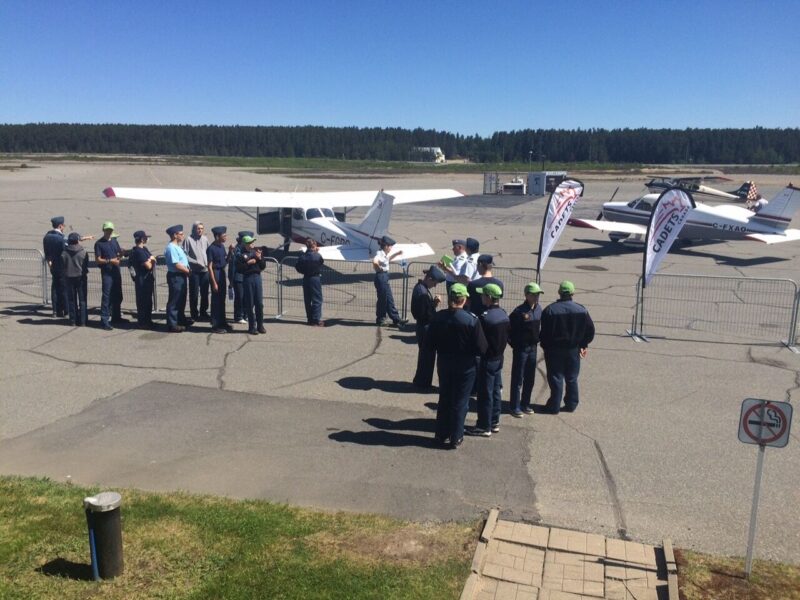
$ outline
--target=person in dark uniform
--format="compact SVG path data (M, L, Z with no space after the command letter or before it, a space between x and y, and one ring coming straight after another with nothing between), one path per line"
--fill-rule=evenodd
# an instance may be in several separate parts
M80 244L81 236L75 232L69 233L67 246L60 256L67 291L68 315L70 325L79 326L86 326L88 319L87 299L88 253Z
M184 331L186 327L192 323L185 315L188 281L188 277L190 273L189 260L182 248L184 234L182 225L175 225L168 228L166 232L170 237L170 242L166 247L164 252L167 268L167 281L169 293L166 310L167 325L170 333L179 333Z
M547 413L559 414L564 386L566 382L563 411L573 412L579 404L578 378L580 369L580 360L587 355L589 344L593 341L595 330L593 322L586 308L572 300L575 289L573 282L563 280L559 287L559 300L546 307L542 312L540 342L544 351L550 395L546 408Z
M482 294L477 290L488 284L495 284L504 292L504 285L501 280L493 276L492 272L493 264L493 256L488 254L481 254L476 261L477 268L476 277L467 284L466 283L470 296L467 306L468 310L479 317L487 307L483 305Z
M437 368L439 380L439 398L437 410L435 439L442 444L448 444L451 449L457 448L463 441L464 423L469 403L469 393L476 375L475 356L484 354L487 349L487 342L477 317L462 309L468 297L466 286L455 282L449 289L448 298L448 309L437 312L431 322L424 342L428 349L437 353Z
M228 278L233 290L233 323L244 324L248 321L244 318L243 301L244 296L243 279L243 275L237 269L237 264L238 258L244 248L242 241L243 236L255 237L253 231L238 231L237 244L229 246L228 259L229 263Z
M244 290L243 309L247 317L249 328L248 333L253 335L266 333L263 323L263 291L261 273L266 267L266 260L262 257L262 249L252 247L255 240L252 236L246 235L241 238L244 248L237 258L237 272L242 273Z
M67 242L63 232L65 227L65 220L62 215L51 219L53 229L47 232L43 239L43 253L51 274L51 298L54 317L61 318L67 316L67 293L61 257Z
M306 241L306 251L299 256L296 265L297 271L303 274L303 294L308 326L324 327L325 323L322 319L322 307L323 299L321 281L321 271L324 261L318 250L318 243L313 239L309 237Z
M424 345L425 334L442 299L438 296L434 296L431 291L435 286L446 281L446 275L438 266L433 265L428 269L424 271L424 278L419 280L412 291L411 304L411 312L416 321L415 330L418 347L418 357L416 370L413 380L413 385L420 388L431 389L435 364L436 354Z
M513 417L521 418L525 414L533 413L530 403L536 374L537 348L539 341L542 309L538 302L542 291L538 283L532 282L524 287L525 301L513 310L510 316L511 329L509 343L513 350L511 381L510 411Z
M211 228L214 240L207 250L207 261L211 292L211 310L210 317L212 332L220 334L226 333L230 328L226 320L226 306L227 282L225 268L228 259L225 244L227 237L227 229L224 225Z
M393 296L389 281L389 265L392 260L402 254L402 249L392 253L392 248L396 241L385 234L379 242L380 248L376 253L372 262L375 273L374 284L377 293L376 312L376 325L385 326L387 314L395 327L399 327L407 323L407 320L401 319L395 305Z
M481 355L478 371L478 398L476 427L467 430L467 434L489 438L493 433L499 432L499 421L501 412L502 374L505 350L509 335L510 324L508 314L498 305L503 293L499 286L491 282L478 289L482 297L482 304L487 307L479 319L487 344L486 352Z
M147 329L155 328L152 318L153 306L153 293L155 281L154 270L156 263L156 257L152 255L146 245L150 236L144 230L138 230L133 234L135 245L129 252L129 266L133 268L137 313L137 323L140 328Z
M128 322L121 315L121 306L123 298L120 265L121 260L126 253L120 246L114 234L114 224L108 220L102 227L104 233L103 237L97 240L94 247L95 261L101 273L102 285L101 316L101 327L106 330L113 330L112 324L118 324Z

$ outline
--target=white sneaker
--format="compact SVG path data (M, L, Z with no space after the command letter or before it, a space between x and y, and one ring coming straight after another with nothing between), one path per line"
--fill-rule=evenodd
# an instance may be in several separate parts
M246 319L242 318L235 322L238 324L248 324L248 322Z

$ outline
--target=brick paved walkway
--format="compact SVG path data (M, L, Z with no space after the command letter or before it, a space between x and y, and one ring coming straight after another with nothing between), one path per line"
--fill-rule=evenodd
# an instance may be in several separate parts
M462 600L582 600L605 598L612 600L669 600L668 571L674 570L674 561L671 557L671 547L667 548L667 559L663 550L639 543L608 538L598 535L499 520L496 511L491 512L473 561L472 572L462 595ZM677 596L677 584L673 593Z

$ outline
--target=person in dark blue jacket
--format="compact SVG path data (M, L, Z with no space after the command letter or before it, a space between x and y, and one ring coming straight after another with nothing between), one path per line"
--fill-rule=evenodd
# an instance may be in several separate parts
M418 355L417 366L413 381L414 386L426 390L431 389L436 357L435 352L429 350L424 344L424 339L429 326L441 301L440 296L434 296L431 290L437 285L446 281L446 275L438 266L433 265L428 269L424 271L424 278L419 280L412 291L411 304L411 311L416 321L415 326L416 338L418 346Z
M137 323L140 328L152 330L155 326L152 319L153 305L153 293L155 281L154 269L156 264L156 258L146 246L150 236L143 230L138 230L133 234L135 245L129 252L129 266L133 268L137 311Z
M318 245L315 239L310 238L306 239L306 251L299 256L296 265L296 270L303 275L303 290L304 302L308 325L324 327L325 323L322 319L322 306L323 300L321 280L321 272L324 261L318 250Z
M227 323L226 316L226 301L227 289L226 266L228 259L228 252L225 246L227 238L227 226L216 226L211 230L215 240L210 244L206 252L209 280L211 290L210 307L210 319L212 331L219 334L227 333L231 328Z
M487 342L487 348L480 358L478 370L477 422L475 427L467 430L466 434L483 437L490 437L492 433L499 433L499 421L501 412L502 374L504 354L508 339L510 326L509 316L498 304L504 292L497 284L489 283L477 290L481 295L482 305L486 307L479 318L480 324Z
M437 312L430 324L424 343L426 347L437 353L437 368L439 380L439 400L437 410L435 439L441 444L446 444L452 449L459 447L463 441L464 423L468 408L470 391L476 375L475 356L484 354L487 349L487 342L477 317L463 309L468 296L467 288L463 284L455 283L450 288L448 294L448 309Z
M509 343L513 349L511 379L510 411L512 416L520 418L525 414L532 414L531 398L536 376L537 349L539 340L542 310L539 300L542 291L540 286L534 282L530 282L524 287L525 301L513 310L510 316L511 329Z
M229 269L228 270L228 280L233 291L233 323L246 324L247 322L244 316L243 303L244 294L243 279L242 273L238 271L238 258L244 249L242 238L246 236L254 237L254 231L245 230L238 232L237 241L237 245L229 247L228 258Z
M559 287L559 300L545 308L542 312L540 342L544 351L550 395L545 411L552 414L558 414L561 409L562 393L566 387L563 399L565 412L573 412L579 404L578 378L580 369L580 360L586 357L589 344L594 340L595 328L587 309L583 306L573 301L575 286L571 281L562 281Z
M242 242L244 246L243 252L237 256L237 273L242 273L244 291L243 308L248 320L248 333L252 335L265 334L266 330L263 323L263 290L261 274L266 267L266 261L262 254L262 250L253 246L255 239L251 236L247 235L242 237Z
M43 253L51 274L51 297L53 316L59 318L67 316L68 305L66 284L61 257L67 244L67 240L63 232L65 227L65 220L62 215L51 219L53 229L47 232L43 239Z
M96 265L100 269L102 285L101 314L101 327L106 330L113 330L112 324L118 324L128 322L121 316L121 307L123 296L120 266L122 258L128 254L120 246L114 233L115 229L113 222L107 221L102 227L104 233L103 237L97 240L94 247Z

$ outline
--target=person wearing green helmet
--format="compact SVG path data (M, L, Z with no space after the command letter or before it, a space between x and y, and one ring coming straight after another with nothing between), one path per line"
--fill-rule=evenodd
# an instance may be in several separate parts
M545 308L542 312L540 342L544 350L550 394L545 412L556 415L560 412L563 392L564 412L573 412L579 404L578 379L581 359L586 357L589 344L594 340L595 328L587 309L573 300L575 289L574 283L564 280L559 287L559 299Z
M526 285L524 289L525 301L514 309L510 315L511 331L509 342L512 348L512 359L510 413L513 417L520 418L525 414L532 414L531 398L536 376L537 348L539 340L542 310L539 301L542 290L538 283L532 282Z
M95 261L101 273L102 287L101 312L101 327L105 330L113 330L112 324L128 322L121 315L121 306L123 298L120 265L122 258L128 254L120 246L115 235L115 228L112 222L108 221L102 224L103 237L97 240L94 247Z

